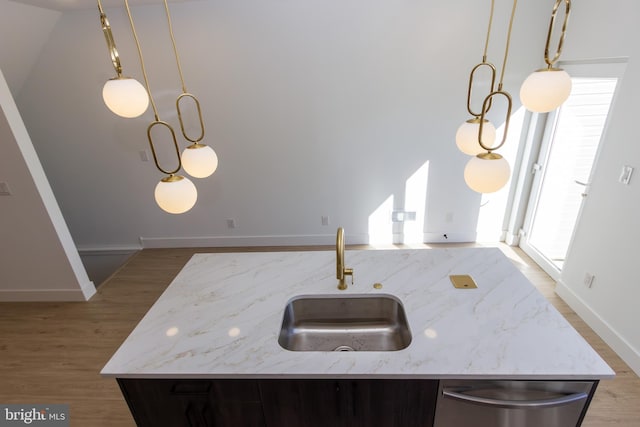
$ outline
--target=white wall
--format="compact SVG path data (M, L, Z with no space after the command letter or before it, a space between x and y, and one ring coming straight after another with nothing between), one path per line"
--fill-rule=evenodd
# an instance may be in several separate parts
M7 82L14 97L19 93L44 46L49 39L49 35L61 14L60 12L21 4L6 0L0 0L0 41L0 64Z
M637 133L637 102L640 97L640 47L637 42L640 32L636 22L640 14L640 4L632 0L620 0L613 2L603 2L595 0L583 0L576 4L568 37L579 42L569 44L563 59L577 59L624 56L629 58L625 75L620 84L618 97L610 114L610 122L601 143L602 149L598 162L595 166L594 177L558 287L558 292L629 364L640 375L640 338L638 306L640 299L640 280L635 268L640 260L638 246L640 239L640 148ZM623 165L632 165L636 170L629 186L617 182ZM596 275L591 289L583 286L583 277L587 272Z
M148 149L145 131L152 118L151 110L141 119L127 120L114 117L102 104L100 93L103 82L114 75L95 11L64 12L17 100L74 238L81 248L129 249L138 246L140 237L147 246L259 244L333 243L337 225L346 227L348 243L367 241L369 216L392 195L397 209L403 207L406 180L428 161L429 165L425 233L429 239L474 240L480 197L465 187L462 174L467 157L458 152L453 141L456 128L468 117L465 106L468 72L481 59L488 11L483 2L363 1L293 1L267 2L252 0L240 2L197 2L172 5L174 26L189 89L201 99L208 134L206 140L219 154L220 168L211 178L196 182L200 200L192 211L179 217L164 213L153 202L153 188L162 176L151 163L140 162L138 151ZM177 124L173 103L180 88L161 6L141 6L133 9L161 118ZM540 65L549 8L534 2L520 2L504 88L515 92L528 72ZM109 9L109 16L126 73L141 78L138 62L124 10ZM500 66L511 1L499 1L489 57ZM237 219L237 229L227 229L227 218ZM330 227L321 226L321 215L330 215Z
M95 289L86 274L77 251L39 161L1 71L0 73L0 168L0 180L8 184L11 194L0 196L0 210L2 217L0 224L0 248L2 252L0 259L0 301L22 301L83 300L88 299L95 293Z

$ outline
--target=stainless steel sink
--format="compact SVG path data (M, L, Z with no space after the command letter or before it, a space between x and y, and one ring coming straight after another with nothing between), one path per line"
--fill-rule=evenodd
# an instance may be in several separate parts
M391 295L363 295L319 295L295 297L286 305L278 342L285 349L295 351L392 351L404 349L410 344L412 338L403 306L399 299Z

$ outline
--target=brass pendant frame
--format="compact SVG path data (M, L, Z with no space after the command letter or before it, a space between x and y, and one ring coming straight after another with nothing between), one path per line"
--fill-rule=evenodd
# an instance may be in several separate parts
M479 145L489 153L502 147L505 143L507 138L513 103L511 95L509 93L500 89L491 93L486 97L483 103L483 110L480 119L478 138ZM500 143L497 146L490 148L485 145L482 140L483 127L486 120L485 117L491 105L492 101L495 96L503 96L507 101L507 108L502 139Z
M104 11L100 0L97 0L98 8L100 15L100 20L105 39L109 53L112 64L117 74L117 78L122 78L122 67L119 55L116 46L110 24L106 14Z
M549 70L553 69L554 62L557 62L561 55L569 19L571 10L571 0L557 0L553 8L549 26L547 36L544 54L544 58ZM552 35L555 26L555 22L558 11L562 2L565 2L565 14L556 51L552 59L549 59L550 55L550 47Z
M177 97L176 103L176 107L179 121L182 133L184 138L192 143L197 144L204 139L205 131L204 123L201 109L200 104L197 98L192 94L186 92ZM181 99L182 100L186 98L189 98L193 100L196 106L197 111L200 125L200 135L196 138L190 138L187 134L183 119L180 103Z
M164 121L156 120L149 125L147 129L147 133L148 139L152 152L155 164L158 170L168 175L172 176L178 172L182 167L179 147L177 141L176 136L174 130L171 125ZM152 135L152 129L156 126L161 126L169 130L173 143L178 161L178 165L175 169L171 170L164 169L160 164L155 147L154 141Z
M494 92L496 76L496 68L494 64L487 62L483 57L483 61L475 66L470 73L469 79L469 83L467 97L467 111L473 116L477 118L481 116L482 112L478 113L474 112L471 105L472 94L474 81L474 77L477 70L481 69L483 67L489 68L491 74L491 78L490 93ZM490 102L487 111L491 108L491 103Z

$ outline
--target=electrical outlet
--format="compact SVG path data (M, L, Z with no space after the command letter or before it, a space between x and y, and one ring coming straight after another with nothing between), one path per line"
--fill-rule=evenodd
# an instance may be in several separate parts
M393 211L392 214L392 222L404 222L405 218L405 212L401 211Z
M324 226L328 226L330 222L329 220L329 216L325 215L323 216L321 216L321 225Z
M416 212L414 211L393 211L392 214L392 222L398 222L415 221L416 219Z
M630 166L626 165L622 167L622 170L619 178L619 182L625 185L629 185L632 173L633 173L634 168Z
M0 182L0 195L2 195L7 196L12 194L11 191L11 190L7 182Z
M585 273L584 280L583 278L583 283L587 288L591 288L592 287L595 276L594 275L589 273Z
M227 219L226 222L227 222L227 226L229 229L233 229L237 228L237 223L235 219Z

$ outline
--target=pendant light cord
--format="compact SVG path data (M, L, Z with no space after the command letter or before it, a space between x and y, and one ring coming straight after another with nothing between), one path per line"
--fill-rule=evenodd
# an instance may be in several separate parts
M182 164L179 147L176 138L175 133L172 127L169 123L160 120L158 110L152 95L141 48L129 5L128 0L124 0L127 13L136 45L138 54L140 61L146 89L153 109L155 120L147 127L147 135L155 164L158 170L168 175L165 179L176 179L175 174L182 168ZM157 126L168 131L173 143L177 160L177 165L174 169L168 170L162 167L158 158L152 135L152 129Z
M167 0L164 0L164 4L170 37L177 67L182 87L182 94L176 99L176 107L183 137L188 141L196 145L189 146L192 148L201 148L203 145L199 143L204 139L205 130L200 103L196 97L187 91L177 47L174 34L170 12ZM180 102L185 98L190 98L193 102L197 110L200 127L200 134L197 136L189 136L184 121Z
M483 103L483 109L480 117L480 121L478 133L478 141L480 146L487 151L489 155L492 155L494 150L501 148L505 144L509 127L511 113L513 105L511 95L507 92L503 90L503 81L506 68L510 45L511 36L517 3L517 0L514 0L510 17L505 48L505 52L497 91L493 92L486 97ZM503 96L507 102L507 109L505 118L503 136L501 142L495 146L491 147L485 145L482 140L483 128L486 114L492 104L493 98L495 96Z
M492 25L494 13L495 4L495 0L491 0L490 16L488 26L485 44L483 55L483 62L486 62L487 58L488 49L490 38L490 36Z
M494 65L487 61L487 57L494 15L495 4L495 0L491 0L490 14L488 23L486 36L482 60L482 62L476 65L470 72L467 96L467 111L476 118L471 120L477 120L481 113L476 113L471 106L475 72L476 73L481 67L488 67L490 71L491 80L490 92L494 92L496 73L496 69ZM491 102L488 107L491 108Z
M176 61L178 71L181 82L182 88L183 93L187 93L187 91L185 83L181 65L178 52L176 45L172 24L169 8L167 0L164 0L164 4L168 25L169 32L172 43L174 53Z
M504 76L509 52L513 23L517 5L517 0L514 0L511 14L509 24L506 43L505 47L505 51L498 87L498 91L502 91L503 83Z
M128 0L124 0L125 6L130 24L133 36L135 41L144 79L145 84L151 105L154 113L155 121L157 122L160 120L158 111L154 100L151 92L145 65L140 44L137 34L132 16L130 9Z

